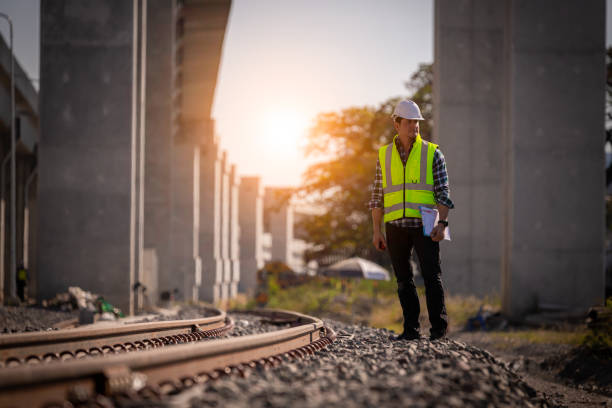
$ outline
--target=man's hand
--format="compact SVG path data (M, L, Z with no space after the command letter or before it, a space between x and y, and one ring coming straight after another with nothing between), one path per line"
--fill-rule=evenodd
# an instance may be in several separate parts
M382 251L386 250L386 242L380 227L383 216L383 208L372 208L373 230L374 231L373 238L373 244L377 250Z
M387 245L385 239L383 235L380 231L375 231L373 235L373 244L376 248L377 250L382 251L386 250Z
M438 224L432 229L431 234L431 238L434 242L438 242L444 239L444 234L445 226L442 224Z

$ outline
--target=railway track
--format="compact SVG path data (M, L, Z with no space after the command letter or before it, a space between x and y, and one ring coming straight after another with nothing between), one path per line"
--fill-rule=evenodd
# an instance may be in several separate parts
M7 367L13 367L23 364L32 364L90 356L95 356L163 347L167 345L197 341L207 337L218 336L232 329L232 322L227 317L225 312L217 309L210 309L211 316L199 319L126 324L124 325L112 324L106 327L89 327L70 329L48 332L34 332L5 335L0 336L0 368Z
M83 359L75 358L62 361L51 359L46 364L21 364L0 369L0 407L66 406L67 401L74 405L96 403L103 407L114 400L126 398L133 400L156 400L194 385L232 374L244 375L252 368L276 366L286 359L301 358L331 344L336 335L317 318L292 312L269 310L254 313L267 322L292 326L267 333L199 342L180 343L163 349L150 348L131 353L106 353L93 358ZM227 327L227 316L223 315L223 327Z

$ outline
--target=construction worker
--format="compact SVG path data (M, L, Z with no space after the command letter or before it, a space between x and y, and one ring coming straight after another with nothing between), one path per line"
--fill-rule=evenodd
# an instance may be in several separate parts
M391 143L380 148L369 207L372 211L373 227L373 244L381 252L388 248L398 284L398 294L404 317L403 332L398 336L393 336L392 340L411 340L420 338L419 327L420 306L410 262L413 247L417 253L425 285L427 306L431 325L430 340L445 337L448 323L441 277L439 243L444 237L449 211L454 206L449 196L449 187L444 156L437 145L422 139L419 133L419 121L424 120L417 104L410 100L402 100L395 107L392 118L397 133ZM429 236L425 236L419 206L437 208L440 220ZM384 220L386 238L382 231L381 224Z

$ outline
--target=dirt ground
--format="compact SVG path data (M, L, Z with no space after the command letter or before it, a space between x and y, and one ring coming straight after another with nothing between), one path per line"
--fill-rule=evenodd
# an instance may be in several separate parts
M511 366L531 387L551 397L562 405L569 407L612 407L612 361L609 350L599 353L594 353L570 345L531 343L527 341L508 341L503 338L503 332L493 332L479 331L473 332L455 331L450 333L449 337L487 350L494 355Z

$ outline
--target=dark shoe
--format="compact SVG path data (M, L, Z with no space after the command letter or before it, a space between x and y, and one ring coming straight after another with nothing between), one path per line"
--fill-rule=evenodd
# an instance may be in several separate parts
M395 336L390 336L391 341L411 340L417 340L421 339L421 335L417 332L408 332L404 331L402 334Z
M446 338L446 332L431 332L429 339L432 341Z

